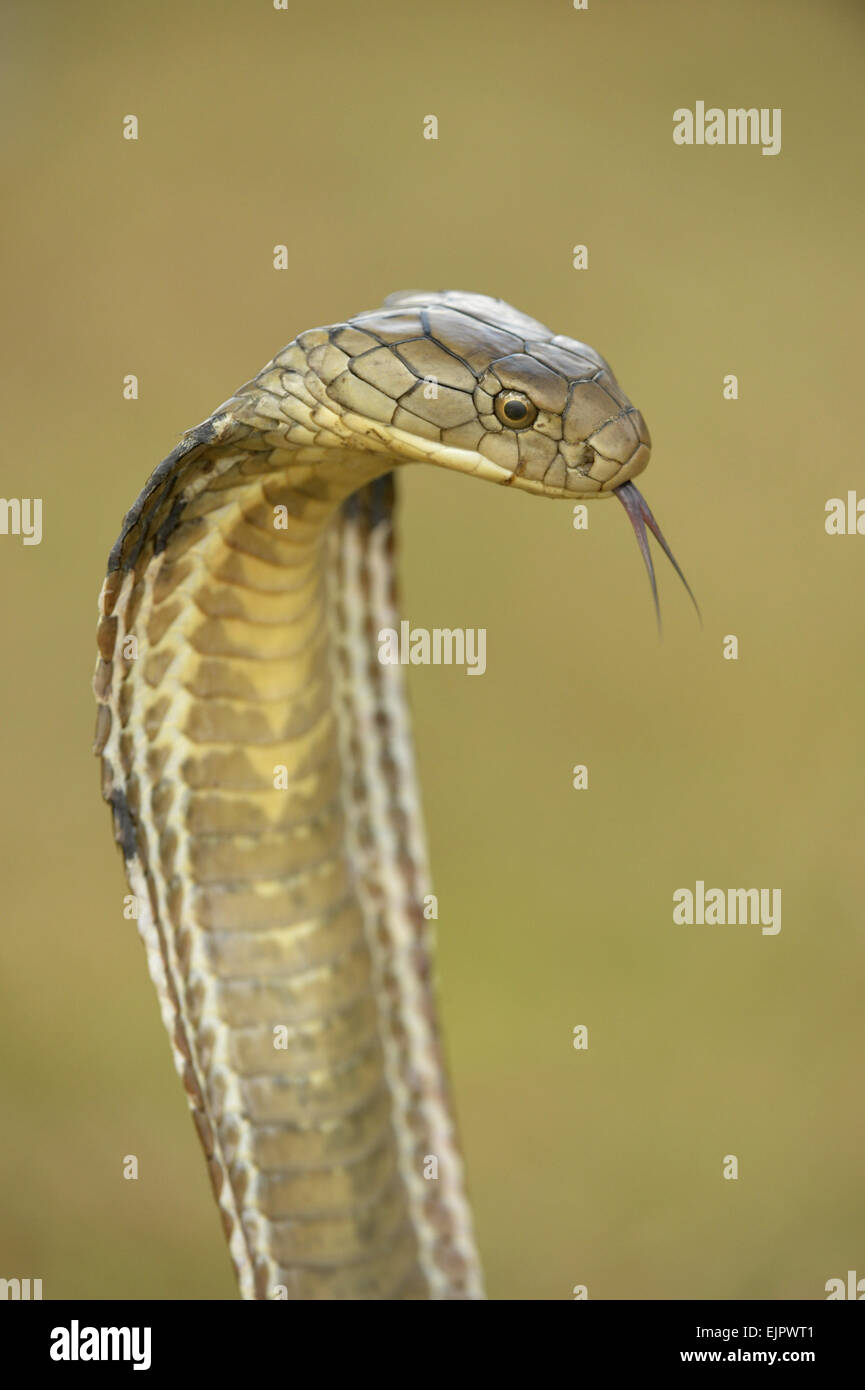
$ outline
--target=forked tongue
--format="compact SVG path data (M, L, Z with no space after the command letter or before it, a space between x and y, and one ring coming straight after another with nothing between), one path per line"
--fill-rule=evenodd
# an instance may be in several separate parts
M700 618L700 610L695 598L647 503L633 482L629 481L614 489L614 494L620 501L625 509L634 530L648 573L655 607L659 630L661 629L660 609L655 574L646 531L647 526L658 542L683 583Z

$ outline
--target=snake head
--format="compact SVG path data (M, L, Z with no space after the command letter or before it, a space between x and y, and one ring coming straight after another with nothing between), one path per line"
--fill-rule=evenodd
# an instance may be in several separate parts
M398 458L420 458L534 493L557 498L589 498L608 493L646 468L650 456L650 437L643 418L619 386L608 363L589 345L561 336L502 301L464 292L412 292L389 296L381 310L356 316L331 341L346 356L342 371L326 385L329 397L342 407L389 426L386 436Z
M647 524L673 560L656 522L631 482L649 463L651 440L645 420L620 387L608 362L587 344L558 334L503 301L472 293L409 291L389 296L380 310L359 314L344 323L300 335L295 346L306 356L305 385L331 413L332 426L351 449L386 453L391 463L425 461L546 497L587 500L616 494L624 504L637 535L657 602L655 581L646 539Z

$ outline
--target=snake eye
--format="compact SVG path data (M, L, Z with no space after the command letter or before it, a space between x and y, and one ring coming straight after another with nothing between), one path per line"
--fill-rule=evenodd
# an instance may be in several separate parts
M537 417L538 412L536 407L524 394L514 391L505 391L500 393L495 397L494 408L496 416L502 424L511 429L522 429L531 425Z

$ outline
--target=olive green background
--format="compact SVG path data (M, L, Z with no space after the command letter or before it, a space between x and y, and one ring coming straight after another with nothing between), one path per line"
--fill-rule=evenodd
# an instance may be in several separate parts
M442 1006L478 1233L492 1299L568 1299L584 1283L591 1298L822 1298L826 1279L865 1269L863 1158L862 705L865 539L825 535L824 503L862 484L862 7L836 3L571 3L345 2L274 11L269 0L4 6L2 495L44 498L42 546L0 536L2 930L0 934L0 1276L43 1278L44 1297L236 1297L221 1229L134 925L121 917L124 882L90 749L96 601L109 545L153 465L298 331L375 307L392 289L449 287L491 293L603 352L653 431L653 462L640 482L702 604L703 628L657 549L665 631L659 642L639 553L619 505L592 506L588 532L574 531L569 507L429 469L404 469L401 510L403 611L416 625L487 627L488 671L482 680L454 668L411 668L409 679L437 895ZM783 108L783 152L673 145L672 112L696 103ZM712 886L782 888L783 928L673 926L672 892L701 878ZM139 375L141 399L123 402L122 377ZM589 790L571 789L573 764L589 765ZM139 115L138 143L120 138L125 114ZM288 243L291 269L273 270L272 247ZM122 1157L139 1156L140 1180L122 1181ZM722 399L722 377L739 375L740 400ZM571 268L574 244L589 245L589 270ZM725 1154L739 1156L739 1181L722 1180ZM739 636L739 661L722 659L724 635ZM578 1023L589 1026L589 1051L571 1047ZM428 113L439 117L438 142L421 138Z

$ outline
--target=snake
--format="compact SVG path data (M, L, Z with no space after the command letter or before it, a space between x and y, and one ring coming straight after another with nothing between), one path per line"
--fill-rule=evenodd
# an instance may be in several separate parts
M379 660L377 634L399 627L394 520L397 473L407 465L425 463L542 497L580 502L617 496L638 538L658 606L646 527L683 576L633 478L647 466L652 443L645 422L597 351L484 294L408 291L386 297L381 307L299 335L180 442L155 470L124 519L99 597L96 752L150 973L208 1169L242 1298L302 1300L474 1300L486 1297L437 1010L431 889L402 665Z

